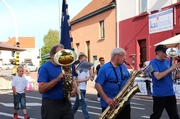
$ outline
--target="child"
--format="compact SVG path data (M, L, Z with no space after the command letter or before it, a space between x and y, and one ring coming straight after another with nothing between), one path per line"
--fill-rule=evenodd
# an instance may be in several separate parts
M79 83L78 87L80 90L80 96L81 94L80 100L77 93L76 95L76 99L73 106L72 105L72 109L75 115L75 113L76 113L80 105L82 110L82 111L85 118L86 119L90 119L90 117L88 111L87 105L85 100L86 88L87 81L90 79L90 75L89 70L86 72L77 71L77 75L78 74L76 81L78 85ZM81 54L79 57L79 59L80 63L85 60L87 60L87 56L85 54Z
M26 104L26 99L25 94L27 85L27 81L25 77L23 75L23 69L24 71L23 67L19 66L17 69L17 74L13 79L11 84L13 92L14 108L14 119L18 119L17 110L19 110L19 103L20 103L22 111L23 111L24 115L24 119L29 119L31 118L27 115Z

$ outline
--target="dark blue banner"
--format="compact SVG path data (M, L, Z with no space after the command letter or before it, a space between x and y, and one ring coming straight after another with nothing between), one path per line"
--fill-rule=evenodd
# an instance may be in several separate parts
M69 18L69 14L68 16L66 9L67 11L68 5L66 4L66 0L63 0L62 7L62 11L61 26L61 33L60 44L64 45L65 49L72 49L71 45L72 39L70 36L70 32L69 34L71 28L70 27L68 22Z

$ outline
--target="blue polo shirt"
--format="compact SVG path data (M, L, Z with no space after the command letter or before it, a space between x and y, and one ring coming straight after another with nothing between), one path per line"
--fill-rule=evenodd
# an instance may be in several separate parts
M62 72L61 67L62 66L56 66L53 64L51 64L53 63L49 61L45 63L39 68L38 73L38 80L36 81L41 82L49 82L58 77L61 72ZM60 81L52 88L48 91L43 93L42 96L42 98L47 98L60 100L64 98L63 88L62 86L63 80Z
M124 85L126 82L130 77L129 73L124 64L120 65L122 66L115 67L114 67L117 74L118 79L118 83L114 83L117 82L117 79L114 71L112 66L110 62L109 62L105 64L100 68L100 70L99 71L96 79L95 82L101 85L106 95L111 98L114 98L118 93ZM104 98L101 98L100 103L101 107L106 107L109 105L102 99ZM122 68L122 73L123 75L121 79L120 67Z
M153 89L153 93L152 95L156 97L158 97L171 96L175 94L174 90L173 89L172 73L171 72L166 75L166 76L159 80L157 80L153 74L153 72L163 72L169 68L170 68L170 64L168 60L160 60L156 58L154 59L150 62L150 66L151 64L153 68L152 77Z

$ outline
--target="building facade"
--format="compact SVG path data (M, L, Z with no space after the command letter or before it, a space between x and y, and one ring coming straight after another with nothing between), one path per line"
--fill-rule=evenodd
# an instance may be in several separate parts
M117 46L116 39L116 18L115 1L113 0L104 0L104 2L102 2L98 0L94 0L90 3L72 19L70 23L71 23L71 35L73 39L73 49L74 47L76 53L79 54L79 52L84 52L88 57L88 61L93 62L93 63L101 57L104 57L106 61L110 61L110 54L111 50Z
M118 33L117 35L119 43L119 47L124 47L127 53L127 61L131 63L137 70L139 67L139 63L142 61L147 61L152 59L156 56L154 51L155 47L154 45L158 43L174 36L180 33L180 22L179 18L180 12L180 4L179 0L168 0L164 1L158 0L139 0L131 1L131 4L128 4L128 1L119 1L117 0L117 11Z

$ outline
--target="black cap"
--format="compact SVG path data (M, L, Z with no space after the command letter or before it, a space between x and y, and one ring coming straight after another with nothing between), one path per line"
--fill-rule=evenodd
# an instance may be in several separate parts
M156 45L155 52L160 51L166 52L166 51L168 48L164 45L158 45L157 47Z

